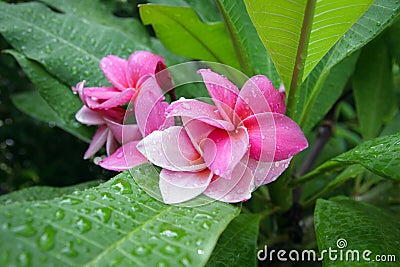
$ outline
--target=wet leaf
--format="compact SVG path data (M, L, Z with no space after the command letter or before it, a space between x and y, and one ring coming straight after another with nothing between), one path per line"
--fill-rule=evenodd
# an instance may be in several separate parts
M400 254L400 225L398 216L384 211L370 205L342 197L338 197L330 200L318 200L314 215L318 246L320 253L324 250L336 250L338 253L330 253L338 258L335 260L330 260L326 252L323 262L324 266L344 266L346 256L350 259L358 254L360 260L346 261L352 266L382 266L382 263L375 261L375 255L395 255L395 260L398 261ZM365 250L372 251L368 256L371 262L364 260L362 256ZM383 263L388 266L396 266L396 262L387 262ZM344 260L340 261L339 258L341 253ZM351 251L359 251L352 254Z
M83 105L79 98L75 96L70 88L61 83L47 72L40 65L33 61L28 59L21 54L15 51L8 51L17 61L35 86L39 95L34 93L25 93L14 96L14 101L17 105L19 107L29 115L30 115L47 122L52 123L83 140L89 142L93 134L93 130L77 122L75 118L75 114Z
M257 246L257 241L259 226L259 216L254 214L242 214L235 218L228 226L218 241L209 261L206 266L208 267L217 266L257 266L256 252Z
M231 41L222 22L208 23L203 22L192 8L175 6L168 6L152 4L140 5L140 15L142 20L145 25L152 25L155 31L157 36L169 50L176 54L195 59L209 61L220 62L236 68L240 68L238 62L235 56L235 52Z
M6 266L14 265L51 266L107 266L112 265L129 266L202 266L206 263L221 233L233 218L237 216L239 209L232 205L220 202L214 202L207 205L190 208L166 205L154 199L138 186L127 171L100 185L83 191L76 191L63 197L47 200L8 204L0 207L0 253L1 265ZM148 164L140 168L153 168Z
M98 186L102 181L97 180L95 181L91 181L71 186L65 187L36 186L23 189L4 195L0 195L0 204L11 204L17 202L24 202L50 199L70 194L75 191L80 190L88 189L92 187Z

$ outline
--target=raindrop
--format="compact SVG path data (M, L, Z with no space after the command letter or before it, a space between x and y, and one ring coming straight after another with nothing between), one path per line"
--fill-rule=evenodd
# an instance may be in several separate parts
M91 230L91 222L86 219L82 217L78 217L77 221L76 222L76 228L78 228L78 230L82 233L84 233L90 230Z
M58 209L55 214L56 219L58 220L62 220L64 217L64 211L60 209Z
M17 265L20 266L30 266L31 264L31 255L29 253L23 252L18 256L18 258L17 259L19 264Z
M22 236L34 236L32 235L36 234L36 230L31 226L32 222L25 222L27 223L18 226L12 227L10 230L15 233Z
M94 210L94 214L93 215L98 218L98 219L104 223L107 223L109 220L111 216L111 210L108 208L98 208Z
M111 193L105 192L101 194L101 199L104 200L114 200L115 198L111 196L113 195L109 194Z
M46 226L42 234L39 238L38 243L39 248L44 250L48 250L54 247L54 237L56 232L55 231L51 226Z
M67 242L65 246L61 251L61 253L62 253L68 256L72 257L76 257L78 254L78 252L73 248L73 244L72 241L68 241L70 242Z
M82 200L74 198L66 197L64 197L64 199L63 197L59 203L60 204L65 204L74 205L78 204L82 202Z
M112 188L118 190L120 194L132 194L133 191L132 190L130 183L126 180L122 179L118 179L112 184Z
M198 249L197 252L197 254L202 255L204 254L204 250L200 249Z
M179 248L171 246L172 245L167 245L161 249L162 252L166 254L175 255L179 253Z
M160 235L168 237L175 237L179 235L177 233L170 230L166 230L162 232L161 231Z

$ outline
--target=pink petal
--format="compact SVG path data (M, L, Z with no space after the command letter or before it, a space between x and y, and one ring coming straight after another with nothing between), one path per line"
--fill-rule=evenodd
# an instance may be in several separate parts
M173 126L163 131L155 131L140 141L137 147L140 152L152 163L163 168L173 171L196 171L204 169L206 165L192 144L191 141L183 127L177 126Z
M224 179L220 177L211 182L210 184L204 192L204 194L214 199L219 200L224 202L233 203L245 201L251 198L251 193L254 189L253 176L251 170L247 166L240 162L233 171L230 180Z
M118 145L111 131L109 129L106 142L106 151L107 155L111 155L112 154L117 150L118 146Z
M198 71L202 76L205 83L208 91L218 109L221 113L221 116L228 120L232 121L233 117L233 112L239 92L238 88L231 82L226 78L208 69L202 69Z
M105 101L100 104L98 104L92 105L94 104L89 105L89 108L98 109L106 109L106 110L124 105L131 101L132 100L134 95L135 95L135 90L133 89L126 89L118 94L114 97Z
M143 136L146 136L152 132L158 130L162 128L166 128L173 125L173 118L167 119L166 116L166 110L168 106L168 103L163 101L165 98L163 94L156 81L154 76L147 78L146 83L143 83L137 96L135 100L135 109L136 121L139 128Z
M127 68L128 64L127 60L121 58L113 55L109 55L101 59L100 63L100 67L109 81L118 89L122 91L129 87L128 82L126 76Z
M184 99L173 102L167 110L168 116L181 116L186 117L191 119L195 119L216 127L230 131L234 129L233 124L228 120L223 119L220 115L219 111L216 107L206 103L196 100L191 99L187 100Z
M165 63L163 58L150 52L146 51L137 51L131 55L128 60L127 73L127 77L129 86L133 88L137 88L141 85L138 83L140 78L149 75L155 75L158 62Z
M88 87L83 89L83 95L84 93L85 97L89 97L96 101L97 100L108 100L108 99L116 97L119 93L120 95L120 91L115 88L109 87Z
M233 132L228 132L224 130L219 129L215 129L207 138L204 143L204 156L203 156L208 168L214 173L219 176L229 179L232 172L236 165L237 165L248 150L249 137L245 128L241 127Z
M251 169L254 176L254 180L255 184L256 187L273 182L274 181L284 172L289 165L291 160L291 158L276 162L265 162L257 161L253 159L250 158L247 163L247 166Z
M137 125L135 124L128 124L124 125L109 119L105 118L108 127L111 131L114 137L120 144L124 144L133 141L139 140L143 137L142 136Z
M279 91L277 91L267 77L260 75L258 75L251 78L246 82L241 90L235 107L235 111L239 116L242 120L254 114L269 112L284 114L286 107L284 99Z
M205 140L208 135L215 129L215 127L201 121L200 120L192 119L186 117L182 117L181 116L184 127L185 128L188 135L197 151L202 155L203 155L203 149L200 145L200 144L204 144L203 140Z
M168 204L172 204L184 202L194 198L204 192L210 182L213 175L208 169L203 170L198 172L180 172L170 171L166 169L163 169L160 174L160 180L159 185L160 189L163 199L164 203Z
M251 116L244 120L243 124L247 129L250 141L250 157L254 158L254 159L266 162L279 161L293 157L296 154L305 149L309 145L299 126L291 119L281 114L275 113L263 113Z
M79 122L88 125L100 125L105 123L104 119L102 114L89 109L85 106L84 106L76 113L75 117Z
M100 125L94 135L88 149L87 150L84 155L84 159L87 159L94 155L97 151L98 152L105 143L107 139L108 133L108 129L106 125Z
M139 151L138 151L136 147L139 141L134 141L126 144L117 149L113 154L105 158L98 163L101 167L110 170L119 171L123 171L148 161Z

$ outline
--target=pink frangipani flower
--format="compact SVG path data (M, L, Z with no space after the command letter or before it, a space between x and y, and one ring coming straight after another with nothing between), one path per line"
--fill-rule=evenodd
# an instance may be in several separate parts
M215 106L196 100L190 100L182 99L171 104L167 110L168 117L181 116L184 127L173 127L164 131L155 131L140 142L137 147L149 161L163 168L160 174L160 189L165 203L177 203L191 199L202 193L212 198L228 202L236 202L243 201L251 197L251 192L258 186L274 181L288 166L292 157L309 145L298 125L289 118L283 115L285 111L284 95L276 90L265 76L258 75L249 79L240 90L226 78L209 70L199 70Z
M76 115L76 119L80 122L87 125L98 125L98 128L84 157L86 159L94 155L105 143L107 155L113 154L123 142L127 143L140 140L143 137L138 125L132 124L123 125L126 110L121 107L125 105L136 98L142 84L152 75L154 75L165 68L164 59L160 56L151 53L146 51L137 51L130 56L128 60L112 55L104 57L100 62L100 67L107 78L114 87L84 87L86 81L78 83L72 90L78 93L84 105ZM157 95L160 90L157 83L154 87Z

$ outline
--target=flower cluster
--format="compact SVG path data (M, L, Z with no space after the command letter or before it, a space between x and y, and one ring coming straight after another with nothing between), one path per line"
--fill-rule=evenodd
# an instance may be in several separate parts
M156 74L165 68L164 59L148 52L140 51L131 55L128 61L114 56L105 57L100 64L105 75L114 87L100 87L84 88L84 81L72 89L78 92L85 106L75 115L82 124L100 125L84 158L92 157L105 143L108 156L98 164L107 169L121 171L147 161L162 168L159 181L160 190L165 203L181 203L202 194L221 201L234 203L247 200L258 186L273 182L287 168L293 156L307 147L308 143L301 130L296 123L284 115L286 106L284 92L276 90L266 76L258 75L246 81L241 90L225 77L208 69L198 70L212 99L212 104L193 99L181 99L168 104L163 96L162 90L163 86ZM126 116L135 118L136 124L122 124ZM129 102L133 102L133 110L121 108ZM168 75L163 75L163 80L172 85ZM176 126L175 121L181 122Z

